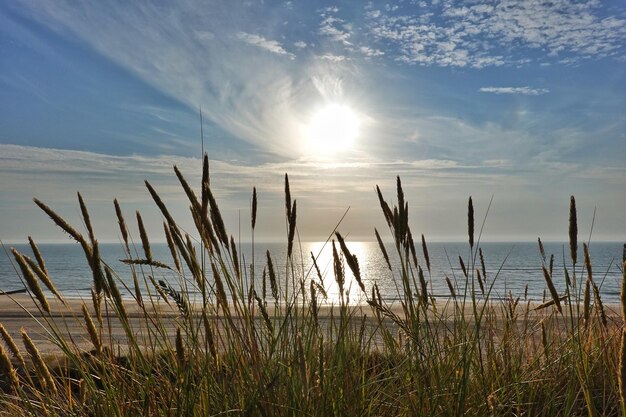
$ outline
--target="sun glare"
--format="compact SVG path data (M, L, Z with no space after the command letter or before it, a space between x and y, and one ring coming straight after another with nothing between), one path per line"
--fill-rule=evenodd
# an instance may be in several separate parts
M308 125L306 133L308 145L311 152L317 155L325 156L334 155L340 152L350 149L359 132L359 117L351 108L345 105L337 104L330 104L316 112L311 119Z
M309 250L316 256L316 262L324 278L324 286L328 296L327 302L337 304L340 299L339 288L334 275L333 264L333 257L332 244L329 242L312 242ZM344 295L346 300L352 303L358 303L362 295L352 273L346 265L345 267L345 276L344 291L348 292ZM364 272L364 266L368 265L368 257L371 256L366 243L355 241L351 241L346 244L351 253L357 257ZM341 249L337 247L340 255ZM367 278L364 273L365 281Z

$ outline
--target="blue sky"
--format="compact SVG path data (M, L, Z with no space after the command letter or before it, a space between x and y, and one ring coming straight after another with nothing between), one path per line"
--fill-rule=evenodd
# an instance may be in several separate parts
M325 238L347 207L351 207L342 229L356 239L372 239L374 226L384 226L373 189L379 183L391 199L396 174L402 177L410 207L414 232L437 240L463 238L467 197L472 194L479 215L484 215L490 197L495 197L484 234L486 240L566 239L568 195L577 195L582 230L589 231L594 207L598 210L593 232L596 239L624 240L626 232L623 209L626 205L626 6L620 1L402 1L392 2L238 1L220 2L189 0L176 2L60 1L20 1L0 4L0 239L20 242L30 233L44 242L65 239L30 202L35 195L74 221L79 221L74 192L80 190L95 214L97 231L102 240L117 240L111 201L118 196L129 215L139 209L157 231L159 216L142 184L148 178L185 219L187 207L170 171L175 163L192 179L198 179L201 149L198 109L203 107L205 147L211 157L213 185L234 233L248 216L251 186L260 190L260 234L269 240L282 237L282 176L288 171L299 206L300 235L305 241ZM333 105L348 109L358 122L358 133L349 147L320 156L308 134L318 111ZM242 226L243 239L250 233Z

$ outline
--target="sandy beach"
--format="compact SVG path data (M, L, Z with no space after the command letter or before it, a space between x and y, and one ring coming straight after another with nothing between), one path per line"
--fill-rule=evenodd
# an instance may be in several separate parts
M48 298L51 314L42 313L27 294L9 296L0 296L0 322L14 338L19 341L20 329L24 328L43 354L48 355L60 352L60 347L52 341L53 337L50 326L46 323L53 321L60 333L71 337L79 348L89 350L93 348L88 337L81 309L83 303L88 306L90 313L94 313L93 305L91 299L82 300L77 298L66 299L64 304L54 298ZM103 308L103 319L111 324L110 342L114 345L125 345L125 335L122 327L112 311L109 315ZM145 319L136 303L130 303L126 305L132 327L140 334L145 328ZM164 301L157 305L160 314L171 327L175 326L179 314L165 303Z
M54 341L54 337L49 323L54 322L57 331L75 342L76 346L87 351L92 349L86 329L81 309L83 302L92 314L94 313L91 299L70 298L65 300L65 304L54 298L48 298L51 314L41 312L33 300L26 294L0 296L0 322L15 339L19 341L20 329L24 328L44 355L53 355L62 351ZM109 345L122 350L126 343L126 336L123 328L112 310L108 314L103 305L103 318L108 328L106 339ZM177 309L160 300L148 309L150 315L157 313L172 337L181 316ZM130 300L125 304L132 329L141 341L146 334L147 323L144 311L134 302ZM517 307L520 318L524 317L524 312L528 309L528 319L537 322L549 315L550 307L536 311L537 303L526 303L520 302ZM351 315L358 318L367 317L370 326L375 326L374 313L369 305L350 306ZM455 310L451 301L438 301L436 307L437 312L452 321L452 314L459 314L459 309ZM620 305L604 305L609 323L621 323ZM331 320L331 316L337 316L339 311L338 307L322 306L318 314L322 322ZM490 311L493 314L502 315L503 311L501 302L494 302ZM398 302L390 309L400 317L404 314ZM468 318L472 316L471 302L466 302L464 313ZM555 316L562 324L567 317L566 308L563 316ZM384 319L385 325L398 327L389 319ZM221 321L221 317L212 317L217 324ZM259 312L257 318L261 320Z

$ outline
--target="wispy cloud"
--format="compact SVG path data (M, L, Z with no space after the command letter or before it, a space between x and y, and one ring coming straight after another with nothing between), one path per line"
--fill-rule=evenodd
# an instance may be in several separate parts
M532 88L528 86L521 87L483 87L479 89L479 92L498 94L509 94L513 95L517 94L522 95L536 96L545 94L550 92L549 90L544 88Z
M46 3L23 0L28 15L59 33L79 38L100 53L166 94L195 109L201 106L205 117L234 137L253 144L264 151L284 156L298 156L302 151L301 139L303 126L311 115L307 113L308 107L324 99L311 80L321 73L329 75L325 64L311 54L301 60L293 59L294 55L279 41L250 32L250 21L247 13L241 13L235 5L206 7L196 0L181 5L174 15L151 3L137 2L123 8L109 8L94 0L86 0L80 11L69 1ZM263 8L255 8L255 18L270 18L256 14L268 11ZM253 8L257 6L241 3L242 8ZM334 69L335 78L340 78L339 69Z
M237 34L237 38L251 45L253 45L273 53L280 55L285 55L293 59L295 58L295 55L285 50L282 45L278 42L274 40L269 40L261 36L256 34L252 34L244 32L240 32Z
M339 13L339 8L335 6L331 6L320 10L320 15L322 19L319 26L318 32L319 34L347 47L351 48L353 44L350 40L352 35L353 25L345 21L344 19L337 17L337 13Z

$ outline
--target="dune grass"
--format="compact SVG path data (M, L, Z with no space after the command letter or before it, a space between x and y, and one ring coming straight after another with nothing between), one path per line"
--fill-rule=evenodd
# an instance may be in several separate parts
M40 201L34 202L83 249L93 275L92 299L72 315L54 315L54 305L66 302L48 275L45 263L33 239L29 239L35 260L14 250L13 254L39 313L38 318L61 353L54 362L44 360L25 329L18 337L0 327L0 412L9 415L76 415L115 416L130 415L375 416L458 415L625 415L626 341L626 297L623 283L621 314L613 314L604 307L594 277L586 243L579 255L575 199L571 200L569 236L569 264L564 295L558 293L553 282L553 257L547 257L539 240L539 251L549 299L542 305L533 305L521 294L511 294L504 300L491 300L491 291L498 276L488 275L475 226L472 199L468 204L468 255L458 259L463 275L447 282L451 293L448 301L435 300L427 289L431 268L424 235L419 256L409 224L408 206L398 177L395 204L390 204L376 187L381 208L389 233L374 232L398 289L399 302L392 305L380 295L376 284L367 289L361 279L359 260L350 251L339 229L328 232L333 254L333 276L323 277L316 265L310 273L303 272L296 260L297 202L292 199L287 175L285 181L287 268L278 272L269 251L255 260L266 265L261 277L240 257L236 240L228 234L210 186L206 154L199 197L176 168L175 172L187 196L196 228L191 236L181 229L152 185L145 183L164 219L164 231L172 259L154 259L140 213L136 213L142 256L137 257L121 207L114 201L128 268L123 273L102 262L85 201L78 195L86 236ZM345 293L349 287L362 291L368 305L352 305ZM67 320L79 321L85 334L67 336ZM253 237L257 215L256 189L253 190L250 225ZM334 280L340 297L332 302L326 295L328 280ZM126 336L121 344L111 339L111 327L120 325ZM40 282L60 301L51 306L45 298ZM174 283L160 278L165 268L179 278ZM123 300L119 287L126 287L133 298ZM86 337L92 345L88 350L76 341ZM192 290L201 294L201 301L188 299ZM162 313L165 299L175 315ZM394 242L385 246L387 236Z

